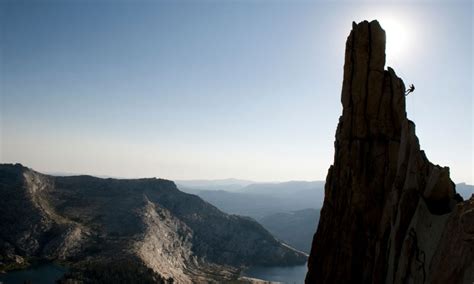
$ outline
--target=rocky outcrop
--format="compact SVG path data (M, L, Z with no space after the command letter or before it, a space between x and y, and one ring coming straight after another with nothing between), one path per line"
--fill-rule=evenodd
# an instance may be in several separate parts
M405 106L405 85L392 69L384 70L385 60L385 33L377 21L369 22L354 23L346 44L342 97L343 113L340 118L336 133L334 164L329 168L325 188L325 197L318 228L313 240L306 279L306 283L472 283L474 267L474 200L463 202L449 176L449 168L431 164L421 149L415 133L415 124L407 118Z
M145 283L172 278L177 283L205 282L221 280L237 280L240 268L249 265L282 265L301 264L306 261L306 255L282 244L260 225L251 219L225 214L196 196L180 192L172 181L151 178L134 180L102 179L89 176L55 177L41 174L17 164L13 165L0 165L0 271L27 265L32 259L63 261L74 269L69 275L73 279L88 279L93 276L109 282L111 275L101 275L113 270L123 277L132 277L137 272L135 282Z
M80 224L56 214L47 198L48 190L52 185L52 180L30 171L26 170L20 165L0 166L0 267L7 267L16 268L28 265L28 259L41 255L44 259L63 259L77 252L77 248L83 243L83 228Z

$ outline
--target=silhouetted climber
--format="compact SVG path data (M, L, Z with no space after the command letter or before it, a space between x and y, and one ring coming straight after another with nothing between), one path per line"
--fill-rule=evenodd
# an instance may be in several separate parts
M411 94L415 89L415 87L412 83L409 87L410 88L406 91L405 95L407 96L410 92Z

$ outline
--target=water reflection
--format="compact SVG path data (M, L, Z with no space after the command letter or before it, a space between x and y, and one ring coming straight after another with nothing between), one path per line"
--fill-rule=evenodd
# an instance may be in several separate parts
M26 269L20 270L11 271L5 274L0 274L0 283L5 284L21 284L25 283L44 284L51 284L63 276L67 269L56 264L52 263L44 263L42 264L34 265Z

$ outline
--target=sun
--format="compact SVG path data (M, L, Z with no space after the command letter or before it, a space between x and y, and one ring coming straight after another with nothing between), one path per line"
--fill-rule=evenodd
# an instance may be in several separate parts
M359 21L368 20L368 21L377 20L386 33L386 61L387 65L392 67L405 65L409 61L414 58L414 54L418 49L415 42L419 41L416 35L421 33L417 32L420 28L420 19L419 15L414 15L412 11L403 6L394 5L386 6L375 5L369 7L363 6L353 11L355 16L353 20Z
M404 15L391 14L385 13L378 13L376 18L385 31L386 35L387 43L385 52L387 64L393 67L395 65L404 64L409 61L414 48L413 43L413 27L410 23L410 19Z
M397 21L391 18L386 18L379 21L381 25L386 31L386 49L387 57L393 58L397 61L403 59L403 57L408 55L408 50L410 42L410 30L406 27L402 21Z

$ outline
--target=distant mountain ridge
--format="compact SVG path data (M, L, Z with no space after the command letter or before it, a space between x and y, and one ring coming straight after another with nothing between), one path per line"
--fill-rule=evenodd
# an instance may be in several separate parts
M284 212L288 212L310 208L319 209L322 205L324 197L324 183L320 181L306 182L308 181L290 181L292 182L274 183L257 183L248 185L236 191L216 190L191 189L178 186L183 191L195 194L222 210L228 213L249 216L258 220L267 215Z
M259 222L274 235L274 236L296 248L304 252L309 253L311 248L311 243L314 233L313 227L316 226L319 221L320 209L304 209L302 210L287 212L282 212L268 215L260 219Z
M471 197L474 193L474 185L470 185L465 183L458 183L455 188L457 193L461 195L465 200L470 199Z
M216 186L221 185L225 186L228 185L238 185L243 187L248 185L251 184L256 183L255 181L245 180L233 178L228 178L224 179L205 179L183 180L175 180L176 184L181 184L187 186L193 187L212 186L212 185Z
M324 199L324 181L288 181L290 182L258 183L250 184L237 191L189 189L185 188L181 190L192 192L227 213L249 216L255 219L280 240L304 252L308 253L310 249L313 233L313 227L317 225L319 218L319 211Z
M163 282L172 277L176 283L206 282L213 279L238 281L238 268L249 265L281 265L300 264L306 262L306 255L282 244L260 225L251 219L226 214L196 196L180 192L172 181L151 178L145 179L104 179L88 176L54 177L38 173L21 165L0 164L0 270L26 265L32 258L64 261L73 268L72 279L87 277L87 271L101 267L122 266L126 274L131 260L133 264L130 269L144 272L143 279L156 279L152 282Z

